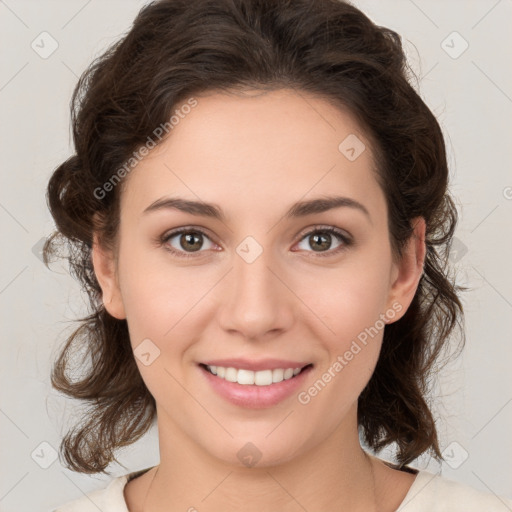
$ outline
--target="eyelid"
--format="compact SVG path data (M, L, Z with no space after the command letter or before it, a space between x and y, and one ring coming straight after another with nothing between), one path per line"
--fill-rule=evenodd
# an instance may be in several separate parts
M324 224L317 224L304 229L300 235L300 240L309 235L318 231L331 233L335 234L339 236L347 241L347 243L352 241L352 237L349 233L342 229L332 225Z
M215 238L209 234L209 231L205 228L202 227L192 225L184 226L168 230L159 238L162 240L167 240L179 234L191 232L196 232L202 234L210 239Z

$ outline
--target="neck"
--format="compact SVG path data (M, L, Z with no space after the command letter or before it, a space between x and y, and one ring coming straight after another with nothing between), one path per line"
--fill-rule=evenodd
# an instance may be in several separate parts
M363 451L360 445L355 421L344 423L327 439L285 462L269 465L257 464L253 467L235 466L215 458L169 422L162 421L159 415L159 430L161 462L153 476L146 495L142 512L170 512L179 510L209 512L233 512L242 509L247 512L274 511L289 512L301 510L312 512L333 509L370 512L376 511L376 488L374 470L374 460Z

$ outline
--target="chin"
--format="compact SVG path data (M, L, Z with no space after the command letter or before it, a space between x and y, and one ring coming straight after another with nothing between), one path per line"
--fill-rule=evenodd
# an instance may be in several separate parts
M214 442L215 446L213 451L209 445L205 447L210 453L210 455L227 465L241 468L266 468L278 466L286 463L294 459L298 454L298 448L304 445L299 435L295 441L290 437L287 438L287 443L283 443L281 438L278 436L274 439L268 438L268 431L256 434L226 439L224 443Z

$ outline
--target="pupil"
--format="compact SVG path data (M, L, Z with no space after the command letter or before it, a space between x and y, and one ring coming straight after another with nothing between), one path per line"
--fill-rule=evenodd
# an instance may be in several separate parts
M193 251L196 251L200 249L200 245L199 247L195 247L193 246L194 240L195 238L195 242L200 241L198 236L192 234L186 233L188 234L183 235L186 241L185 245L181 244L184 249L189 249ZM189 247L186 246L188 245Z
M327 242L328 243L324 244L324 248L328 249L330 244L329 241L329 235L324 234L322 235L314 234L316 235L312 235L312 237L314 240L315 241L312 245L313 248L315 248L315 244L322 238L325 240L323 241L327 240Z

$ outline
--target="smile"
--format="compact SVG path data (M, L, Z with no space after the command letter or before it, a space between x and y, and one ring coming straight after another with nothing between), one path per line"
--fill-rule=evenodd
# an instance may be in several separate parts
M205 379L205 383L218 395L232 404L239 407L254 409L260 409L274 406L297 393L300 388L305 386L306 379L313 369L313 363L300 366L294 366L278 367L262 369L260 364L252 365L261 367L253 370L245 368L237 368L233 366L224 366L200 363L198 367ZM242 363L240 365L250 366Z
M212 374L229 382L237 383L243 385L267 386L281 382L281 381L290 379L299 374L304 368L278 368L271 370L254 371L245 369L239 369L232 367L227 367L208 365L204 367Z

